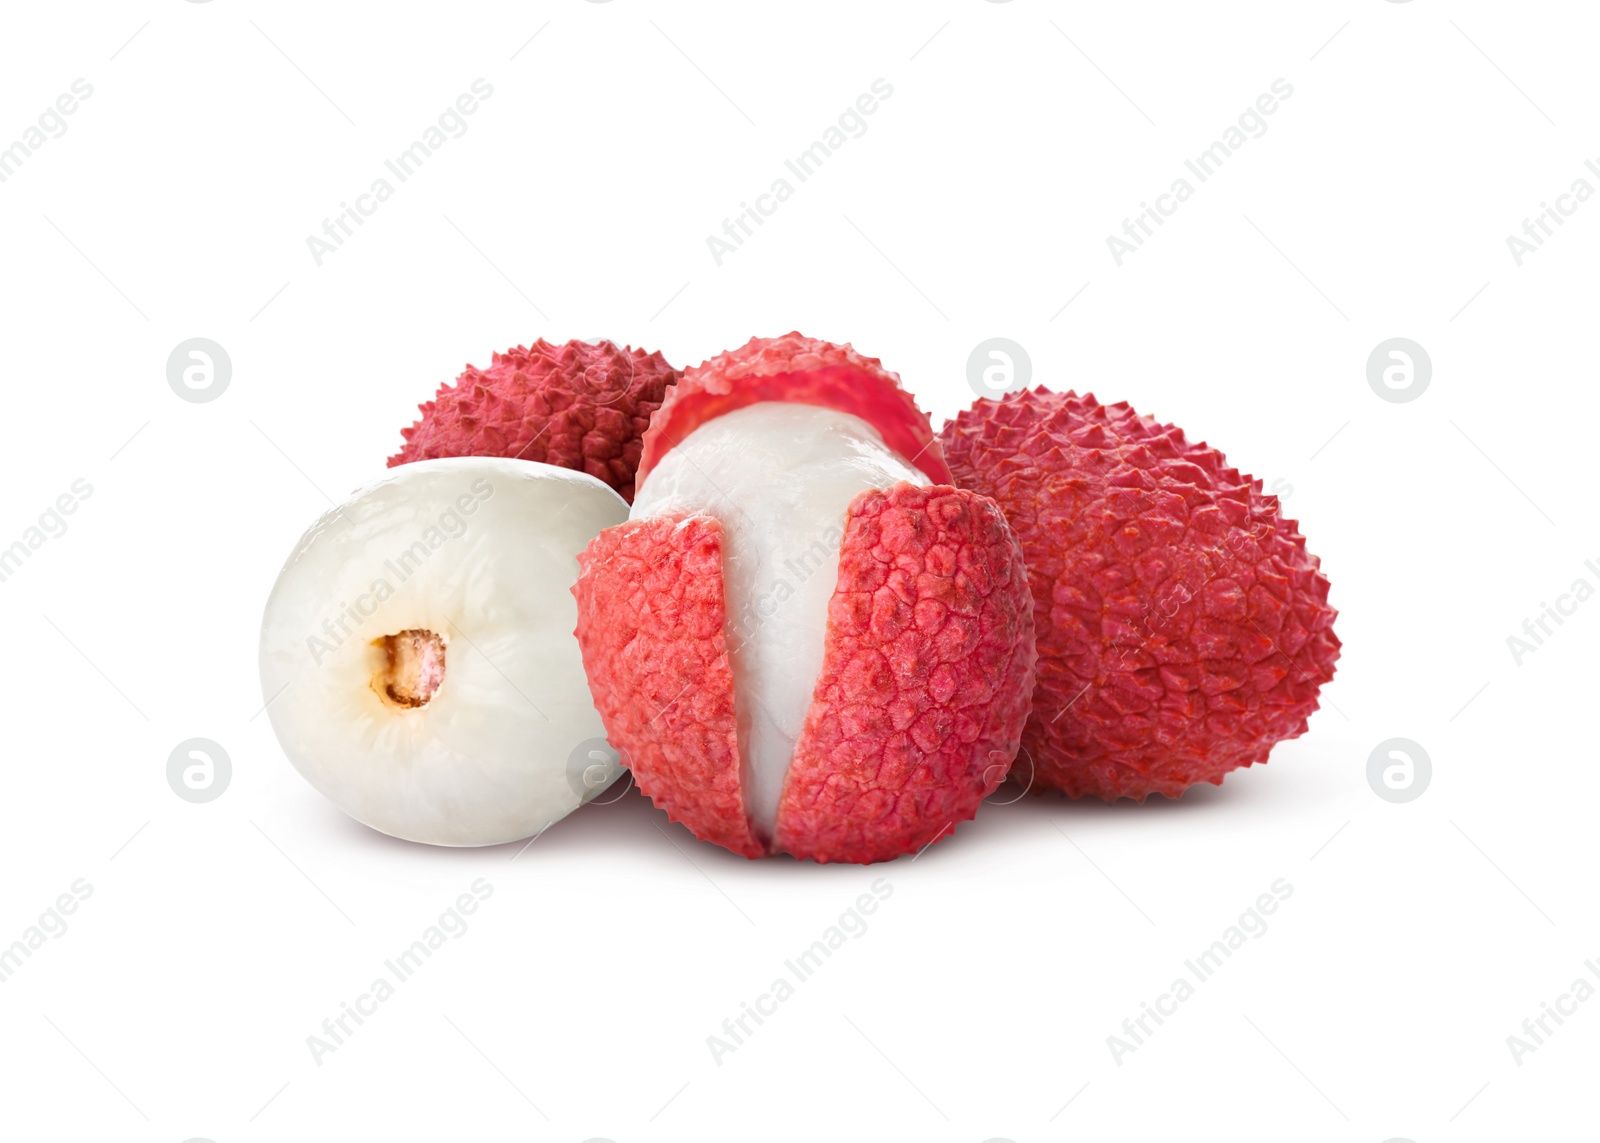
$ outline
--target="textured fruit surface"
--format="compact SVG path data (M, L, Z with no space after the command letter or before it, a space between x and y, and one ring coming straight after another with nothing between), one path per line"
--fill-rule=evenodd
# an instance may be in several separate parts
M874 862L918 850L972 817L980 803L1007 775L1027 713L1033 663L1032 614L1020 549L994 503L955 487L902 484L861 493L849 508L822 644L823 663L778 807L775 838L763 840L749 822L727 639L720 524L708 517L651 518L608 529L589 546L577 585L580 647L610 740L624 746L639 787L698 836L752 858L776 850L819 861Z
M577 610L571 592L580 551L604 528L626 520L627 506L613 490L581 472L525 461L474 457L431 460L396 468L324 515L300 539L280 573L263 611L259 667L266 712L285 755L314 787L352 817L384 833L414 841L457 846L496 844L531 836L595 796L620 773L619 765L594 766L584 747L604 736L572 632Z
M532 346L494 354L488 370L468 366L454 384L442 386L433 400L420 406L421 419L401 432L405 446L387 461L390 467L421 460L457 456L495 456L541 462L585 472L607 483L631 503L645 429L679 374L662 356L603 341L593 344L574 340L555 346L541 339Z
M852 505L841 550L837 587L830 603L823 665L778 811L777 846L823 862L875 860L918 850L974 816L982 799L996 788L1009 772L1028 713L1034 661L1033 619L1020 548L994 501L953 487L901 485L861 494Z
M641 482L662 458L700 426L724 414L759 402L780 401L819 405L857 416L875 428L888 448L940 484L952 480L928 420L894 373L885 370L878 359L864 357L849 346L825 342L793 332L776 338L753 338L742 347L722 354L686 371L681 380L668 394L645 436L638 478Z
M666 455L641 486L632 517L710 515L723 523L723 587L728 610L727 631L736 691L747 808L755 831L764 839L773 836L783 784L823 665L825 628L836 583L847 512L859 493L904 482L924 484L926 477L885 448L878 433L861 418L824 407L784 402L766 402L739 408L701 426L681 445Z
M674 821L684 822L698 836L750 857L766 852L752 835L744 808L737 739L732 670L724 630L721 524L710 517L658 518L627 522L599 534L580 558L582 570L574 588L579 614L578 637L591 687L612 744L624 750L635 780Z
M577 586L579 644L611 742L629 757L641 790L700 837L751 857L782 851L803 859L865 863L895 858L949 835L1005 777L1014 758L1032 689L1032 603L1019 544L993 501L953 487L927 419L894 375L850 348L793 335L753 341L688 371L651 423L629 523L601 534L588 548Z
M1039 389L976 402L940 432L957 483L996 499L1022 544L1032 588L1037 631L1037 687L1023 742L1033 784L1109 800L1158 793L1174 797L1196 782L1218 783L1233 768L1265 761L1274 743L1303 733L1340 652L1326 580L1293 522L1282 517L1276 497L1262 494L1261 483L1228 466L1221 453L1121 404L1103 406L1092 397Z
M881 363L850 348L793 334L759 339L690 369L650 422L630 521L590 543L578 583L579 644L610 739L630 757L640 788L701 837L751 857L780 852L817 861L882 861L921 849L967 820L1010 769L1032 694L1032 604L1020 547L996 503L947 483L947 468L925 414ZM683 705L682 695L699 695L700 708ZM699 581L674 587L674 575Z

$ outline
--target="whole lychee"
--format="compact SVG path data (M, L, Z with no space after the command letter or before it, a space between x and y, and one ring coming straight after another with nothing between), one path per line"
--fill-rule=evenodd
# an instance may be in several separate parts
M1302 734L1339 656L1326 580L1297 529L1259 482L1228 466L1222 453L1120 403L1104 407L1093 397L1040 389L977 401L939 434L957 483L996 499L1022 543L1034 599L1038 657L1033 709L1022 742L1033 772L1018 758L1018 778L1075 795L1111 799L1160 793L1174 798L1195 782L1219 783L1231 769L1265 761L1274 743Z
M580 550L603 528L626 519L626 505L615 492L587 475L532 462L479 457L438 459L402 466L323 515L297 543L271 591L261 626L260 669L266 711L286 756L310 783L353 818L392 836L444 846L488 845L532 836L596 795L621 772L605 745L573 632L576 615L571 593Z
M579 644L609 740L625 755L641 790L698 836L751 858L780 851L817 861L874 862L917 850L953 831L1005 777L1015 754L1032 687L1032 609L1019 547L997 506L987 498L931 480L947 473L925 415L880 363L840 346L793 335L757 340L688 371L660 409L646 438L639 487L629 522L601 533L584 553L577 586Z
M557 347L541 339L528 348L519 347L494 355L488 370L468 366L454 384L442 386L433 400L419 406L422 418L401 432L406 445L387 461L390 467L421 460L455 456L493 456L542 462L589 473L632 500L643 435L665 392L682 375L657 352L648 353L606 341L588 342L573 340Z

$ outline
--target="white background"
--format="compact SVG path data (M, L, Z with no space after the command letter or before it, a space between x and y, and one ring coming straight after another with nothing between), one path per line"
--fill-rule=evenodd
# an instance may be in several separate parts
M0 943L16 939L78 877L94 894L0 989L0 1135L45 1140L613 1139L1006 1139L1482 1140L1591 1137L1600 1000L1587 1002L1519 1066L1506 1041L1600 957L1593 819L1596 602L1586 603L1518 666L1506 640L1600 559L1591 499L1600 202L1589 202L1519 268L1505 239L1600 159L1595 13L1587 5L1446 2L1078 6L1060 2L329 5L138 2L8 6L0 36L0 147L82 76L94 94L0 189L6 433L0 543L15 541L79 477L94 493L0 590L7 742L0 816ZM1307 736L1179 803L1088 805L1047 798L994 807L919 858L868 868L750 862L695 841L636 794L577 813L529 846L454 852L391 841L349 821L301 780L275 746L255 674L259 612L285 553L332 498L374 477L436 385L512 343L602 335L662 350L678 366L791 327L881 356L940 421L968 403L967 354L995 335L1026 346L1037 382L1092 391L1179 424L1285 495L1331 581L1345 653ZM494 888L472 923L319 1067L305 1042L478 877ZM452 140L319 268L305 242L480 76L495 92ZM1120 268L1105 242L1281 76L1295 92L1249 143ZM705 241L881 76L894 95L740 250L716 266ZM1269 926L1120 1064L1106 1043L1279 877L1294 889ZM720 1066L706 1043L880 876L893 890L869 924ZM235 775L216 802L193 806L167 788L167 754L195 735L226 747ZM164 376L172 347L196 335L226 346L233 381L214 403L180 401ZM1434 378L1417 401L1381 401L1365 379L1368 352L1395 335L1427 347ZM1397 735L1424 746L1435 773L1421 798L1395 806L1368 788L1368 753Z

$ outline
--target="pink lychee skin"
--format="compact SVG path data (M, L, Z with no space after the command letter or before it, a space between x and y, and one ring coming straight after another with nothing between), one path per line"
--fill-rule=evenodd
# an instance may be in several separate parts
M580 558L578 639L594 696L610 741L622 751L641 790L699 837L751 858L776 850L820 862L872 863L919 850L966 822L1009 772L1027 714L1033 675L1032 611L1020 549L998 508L988 499L953 487L901 484L858 494L847 513L837 587L830 601L821 671L781 796L773 845L764 844L749 825L740 773L733 679L725 634L720 522L705 516L634 520L603 532Z
M777 848L819 861L867 862L916 851L973 817L980 803L1009 774L1030 705L1035 656L1032 610L1020 548L998 507L990 499L948 486L902 484L857 495L849 511L835 592L830 603L823 665L779 804Z
M420 420L401 431L405 446L387 461L389 467L420 460L456 456L493 456L542 462L586 472L608 484L631 503L645 430L669 389L681 375L659 352L650 353L602 341L595 344L572 340L557 346L540 339L531 346L494 354L488 370L468 366L454 384L442 386L433 400L419 406Z
M636 782L672 820L685 822L700 837L751 858L766 854L751 831L741 785L732 667L726 637L722 566L723 525L713 517L697 516L633 521L602 531L579 557L581 571L573 589L579 612L577 633L590 687L611 744L621 753Z
M836 585L823 632L823 662L781 796L774 839L757 837L746 810L722 575L722 527L708 515L634 520L601 533L580 558L577 634L596 704L611 742L624 754L642 791L699 837L751 858L780 850L820 862L871 863L914 852L952 833L1004 779L1016 753L1033 683L1033 609L1020 547L999 508L985 497L949 486L901 484L857 494L846 512ZM946 470L926 419L892 374L850 349L792 335L751 343L687 372L648 433L640 480L665 451L710 418L763 400L793 400L855 412L912 453L923 472Z
M1231 769L1265 762L1273 744L1302 734L1340 654L1327 582L1297 529L1257 480L1240 474L1218 451L1121 404L1103 406L1092 396L1041 389L978 401L939 433L957 483L992 497L1002 506L1024 549L1034 598L1038 656L1036 692L1017 767L1018 779L1080 797L1176 797L1197 781L1218 784Z
M877 428L890 448L937 483L951 484L951 475L927 418L895 374L883 368L879 360L861 355L850 346L828 343L793 332L774 338L753 338L741 348L714 357L685 373L679 384L669 391L645 435L637 479L642 482L661 457L706 421L749 405L766 401L795 401L822 406L857 415Z

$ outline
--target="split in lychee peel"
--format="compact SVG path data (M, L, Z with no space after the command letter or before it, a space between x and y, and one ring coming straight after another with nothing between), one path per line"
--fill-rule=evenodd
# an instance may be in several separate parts
M940 435L958 483L991 496L1001 504L1026 553L1034 597L1039 657L1034 708L1022 740L1034 765L1034 785L1111 799L1161 793L1174 798L1197 781L1217 784L1233 768L1264 762L1274 743L1303 733L1322 684L1332 677L1339 646L1327 601L1328 585L1293 522L1282 517L1277 499L1227 464L1221 453L1123 405L1101 406L1092 395L1054 394L1042 389L977 403L945 426Z
M919 469L931 454L925 420L889 373L849 349L791 336L754 343L689 372L668 405L718 390L728 411L707 419L645 469L631 522L596 539L578 584L580 642L607 732L631 756L640 787L700 836L752 857L777 848L819 861L875 861L915 850L949 833L1002 780L1014 755L1031 685L1031 610L1016 542L992 502L948 487L927 488L927 476L884 445L884 432L858 415L812 401L842 374L815 388L792 366L797 360L825 371L847 362L859 387L882 391L864 403L856 393L849 404L912 422L899 436L917 443ZM644 569L611 559L613 534L650 525L673 533L719 521L719 576L704 589L721 601L727 687L711 705L720 721L685 750L684 735L666 735L657 707L696 690L704 644L673 601L650 615L661 622L637 638L681 643L679 660L663 649L630 647L616 601L636 596L635 612L671 592L637 592ZM799 581L769 609L751 611L778 581ZM787 402L768 400L772 377L783 377ZM667 441L659 416L649 438ZM734 712L732 752L725 718ZM773 372L752 375L752 361Z
M632 521L601 533L585 554L577 587L580 642L602 719L614 741L626 742L635 779L662 809L701 838L753 858L777 849L819 861L873 861L918 851L969 819L1009 772L1029 703L1033 646L1021 564L1002 516L992 502L963 490L898 483L886 491L863 491L850 505L840 557L839 583L829 602L823 662L766 841L755 833L747 768L742 766L723 598L721 524L707 516Z

